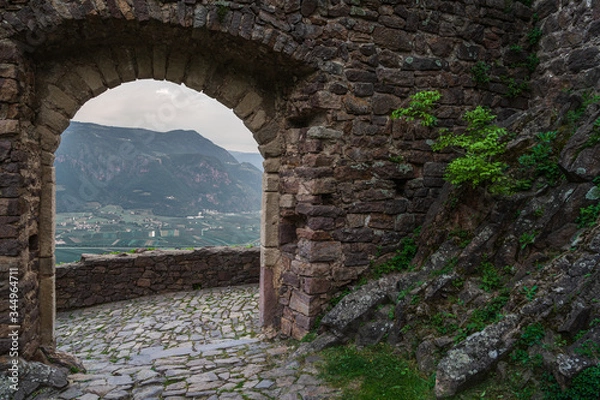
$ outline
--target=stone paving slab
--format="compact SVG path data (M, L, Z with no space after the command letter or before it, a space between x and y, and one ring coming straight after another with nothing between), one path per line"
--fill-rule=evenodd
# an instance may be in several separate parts
M57 349L76 355L87 369L87 373L72 373L69 377L71 384L65 390L51 398L58 400L80 399L85 400L145 400L158 399L179 400L202 399L215 400L254 399L313 400L338 398L339 392L321 383L314 363L301 361L290 358L296 347L293 341L267 340L262 334L258 322L258 287L254 285L207 289L190 292L166 294L107 304L57 314Z

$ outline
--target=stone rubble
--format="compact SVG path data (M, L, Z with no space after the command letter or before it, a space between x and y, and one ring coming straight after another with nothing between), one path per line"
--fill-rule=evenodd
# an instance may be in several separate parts
M308 399L330 399L336 397L336 390L326 386L318 379L316 364L321 358L309 355L302 361L290 357L296 346L294 342L277 339L267 339L258 325L258 288L255 284L242 286L165 294L106 304L57 314L57 349L79 356L88 373L73 372L68 377L71 384L59 392L55 390L36 395L35 399L79 400L137 400L162 399L168 400L201 399L219 400L232 399L280 399L285 400Z

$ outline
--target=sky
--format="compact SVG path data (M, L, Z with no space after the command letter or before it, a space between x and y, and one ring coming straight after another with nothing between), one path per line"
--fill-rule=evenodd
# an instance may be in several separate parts
M143 128L163 132L180 129L196 131L216 144L228 150L257 153L258 146L251 133L231 110L204 94L188 88L184 85L178 85L165 81L140 80L123 84L107 91L85 103L73 118L74 121L88 122L111 126Z

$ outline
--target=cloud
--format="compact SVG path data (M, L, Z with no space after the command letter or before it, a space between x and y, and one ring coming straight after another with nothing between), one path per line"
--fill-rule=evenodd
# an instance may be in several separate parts
M86 103L73 118L73 120L112 126L137 127L159 131L182 129L196 131L216 144L229 150L249 152L257 152L257 144L251 133L231 110L204 94L188 88L184 85L177 85L166 81L140 80L134 82L126 83L107 91Z

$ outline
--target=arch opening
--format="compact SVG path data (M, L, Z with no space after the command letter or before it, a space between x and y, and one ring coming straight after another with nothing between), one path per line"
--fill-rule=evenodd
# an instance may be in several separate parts
M57 223L55 257L57 263L78 261L82 252L95 254L144 248L186 249L218 245L259 245L262 158L256 149L257 145L251 134L231 111L213 99L185 87L164 81L143 80L123 84L92 99L79 110L62 136L61 143L55 154ZM244 156L249 157L255 164L242 164ZM255 151L236 153L234 149Z

